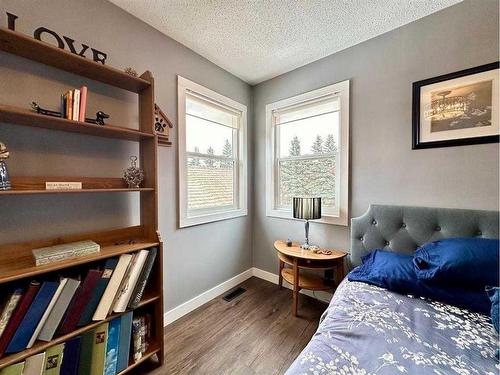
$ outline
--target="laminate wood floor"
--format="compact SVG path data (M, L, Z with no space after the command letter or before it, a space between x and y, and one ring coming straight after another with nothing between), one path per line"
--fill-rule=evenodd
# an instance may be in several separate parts
M327 305L304 295L299 296L299 318L291 315L292 292L285 288L281 289L275 284L253 277L240 285L248 291L230 302L226 302L220 297L216 298L165 328L165 365L155 370L150 374L198 374L209 375L230 374L234 375L269 374L283 374L308 342L317 328L320 317Z

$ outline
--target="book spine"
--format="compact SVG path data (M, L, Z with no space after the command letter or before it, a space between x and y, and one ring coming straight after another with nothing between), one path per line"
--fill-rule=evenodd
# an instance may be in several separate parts
M140 318L135 317L137 318L133 318L132 323L132 330L133 352L133 356L134 362L136 362L142 358L141 343L141 332L140 334L141 325Z
M20 302L9 321L3 334L0 338L0 357L2 356L15 333L19 325L23 319L32 302L37 294L40 288L40 283L34 281L30 283L30 284L27 290L24 294Z
M80 100L79 117L79 121L81 122L85 122L86 109L87 101L87 96L88 90L86 86L82 86L80 89Z
M70 120L72 119L73 107L73 90L69 90L71 91L68 91L67 102L66 108L67 108L66 118Z
M59 375L78 375L78 370L80 357L81 343L82 339L79 335L65 342L64 350L63 352L62 363Z
M120 333L117 364L116 371L118 373L122 371L128 367L129 360L130 354L131 341L132 329L132 312L128 312L120 317Z
M74 258L85 256L97 253L100 251L96 249L89 249L87 250L81 250L70 253L63 254L51 256L49 257L39 258L35 260L36 266L38 266L48 264Z
M145 316L141 316L140 319L140 329L141 345L140 349L142 354L144 354L145 353L147 349L146 334L147 330L146 325L146 320Z
M80 91L79 89L75 89L74 92L73 109L72 120L77 121L78 121L79 117L80 99Z
M16 289L10 296L7 301L0 317L0 338L3 333L15 309L19 303L22 297L22 289Z
M141 300L148 280L153 267L157 252L157 248L152 248L149 252L148 256L144 265L143 270L132 293L130 301L128 307L131 309L135 309L138 305Z
M65 118L66 116L66 94L62 94L61 96L60 109L61 114L61 118Z

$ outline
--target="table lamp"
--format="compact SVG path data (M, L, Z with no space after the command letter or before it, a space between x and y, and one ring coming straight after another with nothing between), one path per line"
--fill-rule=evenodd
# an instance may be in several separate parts
M311 247L309 243L309 220L321 219L321 198L317 197L293 197L293 217L299 219L305 220L305 243L301 245L301 249L308 249Z

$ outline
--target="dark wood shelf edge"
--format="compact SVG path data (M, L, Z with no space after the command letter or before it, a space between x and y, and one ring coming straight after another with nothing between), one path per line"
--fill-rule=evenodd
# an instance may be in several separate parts
M108 322L125 314L131 311L134 311L142 307L152 303L158 300L161 300L159 295L147 297L141 301L136 309L131 310L121 313L115 313L100 321L94 322L86 326L77 329L68 334L59 337L49 342L43 342L37 341L33 347L18 353L15 353L0 359L0 370L8 366L19 362L33 355L41 352L53 346L69 340L70 339L93 329L104 323Z
M108 66L59 48L48 43L33 38L27 35L0 26L0 50L50 66L116 87L138 93L151 86L150 82L140 77L134 77L118 69Z

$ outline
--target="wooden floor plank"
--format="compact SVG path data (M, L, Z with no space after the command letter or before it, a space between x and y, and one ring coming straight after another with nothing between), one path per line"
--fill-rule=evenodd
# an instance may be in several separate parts
M248 291L230 302L226 302L220 297L216 298L165 328L165 365L152 371L153 375L167 374L214 375L226 374L235 375L268 375L283 374L310 339L316 330L322 312L326 309L326 305L306 296L300 295L299 317L293 317L291 313L291 291L285 288L281 289L276 285L257 278L251 278L240 285Z

